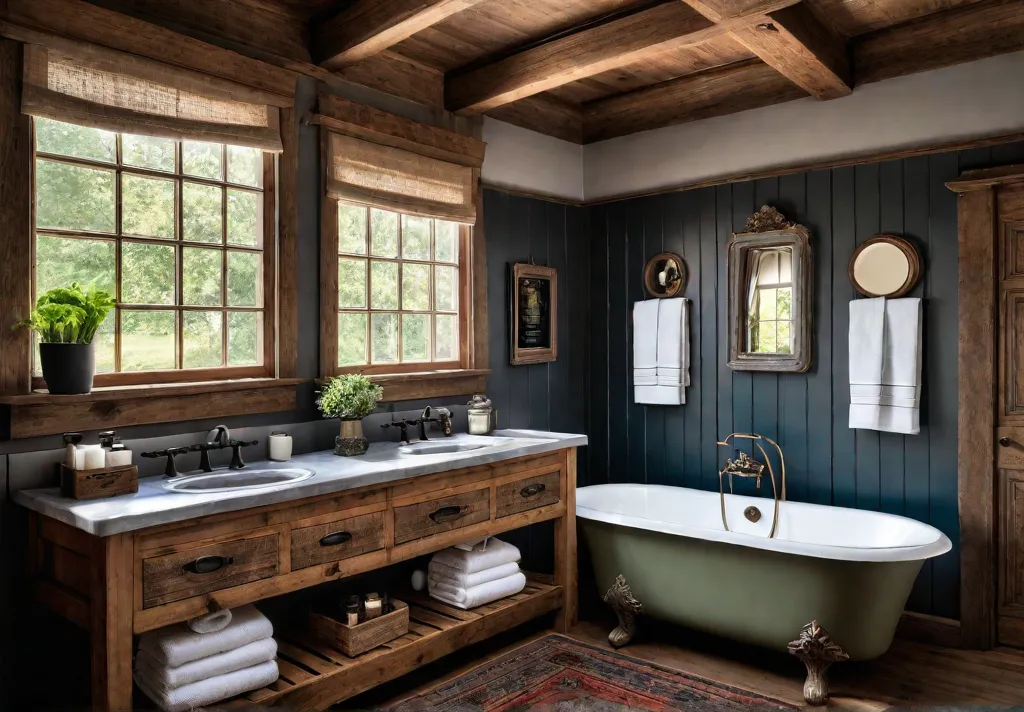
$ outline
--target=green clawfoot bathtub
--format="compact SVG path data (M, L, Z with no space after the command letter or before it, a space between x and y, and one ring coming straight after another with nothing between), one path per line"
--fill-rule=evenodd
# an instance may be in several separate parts
M793 653L804 659L793 647L811 621L832 636L829 643L841 648L834 659L866 660L882 655L889 647L912 586L925 560L950 551L952 542L936 528L907 518L874 512L793 502L780 502L776 537L770 538L772 500L727 494L724 501L729 530L723 527L720 494L676 487L616 484L580 488L577 493L577 520L591 552L599 591L611 589L606 597L628 629L641 606L642 614L741 642ZM619 627L619 643L627 642L632 633Z

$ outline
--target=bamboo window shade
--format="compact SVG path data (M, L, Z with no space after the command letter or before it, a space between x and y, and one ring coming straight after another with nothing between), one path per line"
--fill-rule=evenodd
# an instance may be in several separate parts
M251 147L275 153L282 150L278 107L292 104L290 99L207 75L100 47L86 47L72 53L36 45L25 45L22 113L106 130L181 140L186 139Z
M329 197L343 201L422 217L435 218L472 225L476 221L473 169L396 147L388 146L330 131L328 143L328 161L327 192Z

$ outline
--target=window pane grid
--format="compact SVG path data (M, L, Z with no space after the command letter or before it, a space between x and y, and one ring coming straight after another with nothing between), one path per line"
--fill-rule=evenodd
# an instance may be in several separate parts
M342 367L455 361L459 358L457 333L459 318L459 227L436 220L419 218L338 202L339 297L336 303L339 331L338 365ZM451 294L445 293L444 304L438 304L438 269L451 285ZM455 325L456 333L454 344L438 342L439 329Z
M39 224L36 238L52 238L62 245L112 245L114 309L103 326L112 325L112 364L97 369L99 373L263 365L263 185L263 153L252 149L114 134L112 161L85 159L48 151L36 151L37 166L66 165L112 175L112 232L96 230L92 223L80 230ZM220 201L216 242L191 239L185 227L185 185L217 190ZM185 268L186 256L210 258L213 253L219 256L219 284L213 293L188 284L197 277ZM228 211L229 195L246 199L242 238L231 240ZM184 144L190 145L190 160L195 167L197 154L216 164L216 168L186 171ZM37 284L37 294L57 284ZM37 248L37 264L48 257ZM49 258L60 259L59 251ZM72 193L69 202L79 198ZM132 253L126 263L126 250Z

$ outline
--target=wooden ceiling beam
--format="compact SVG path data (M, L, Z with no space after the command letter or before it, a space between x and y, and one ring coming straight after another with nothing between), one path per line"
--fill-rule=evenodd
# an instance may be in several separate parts
M811 95L821 99L829 99L850 95L853 85L851 68L845 42L824 25L803 3L789 7L769 11L765 22L734 31L731 35L767 64ZM739 12L749 11L752 5L764 4L763 0L684 0L684 2L715 22L727 22Z
M1001 54L1024 50L1024 3L1019 0L983 0L976 3L947 10L861 36L853 41L855 78L858 85L977 60Z
M479 4L483 0L357 0L339 14L321 23L314 29L312 42L315 56L321 65L329 69L334 69L366 59L455 14Z
M806 93L762 61L753 59L716 69L708 70L585 104L583 108L583 127L584 143L590 143L647 130L735 113L805 97Z
M562 85L636 62L665 51L702 43L732 31L765 21L765 11L788 7L797 0L758 0L756 12L715 23L680 2L668 2L547 42L461 75L450 76L446 82L446 106L448 110L463 114L482 113Z

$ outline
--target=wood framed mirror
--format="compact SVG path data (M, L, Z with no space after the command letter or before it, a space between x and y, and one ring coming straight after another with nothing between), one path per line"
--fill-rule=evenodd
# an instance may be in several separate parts
M810 368L812 355L811 331L812 317L812 261L809 232L805 227L789 223L775 209L766 207L748 221L749 232L733 234L727 248L730 341L729 368L742 371L805 372Z
M869 297L879 297L896 298L904 296L912 290L921 277L921 264L918 252L910 242L903 238L893 235L881 234L868 239L857 248L851 258L848 270L850 280L857 291Z

